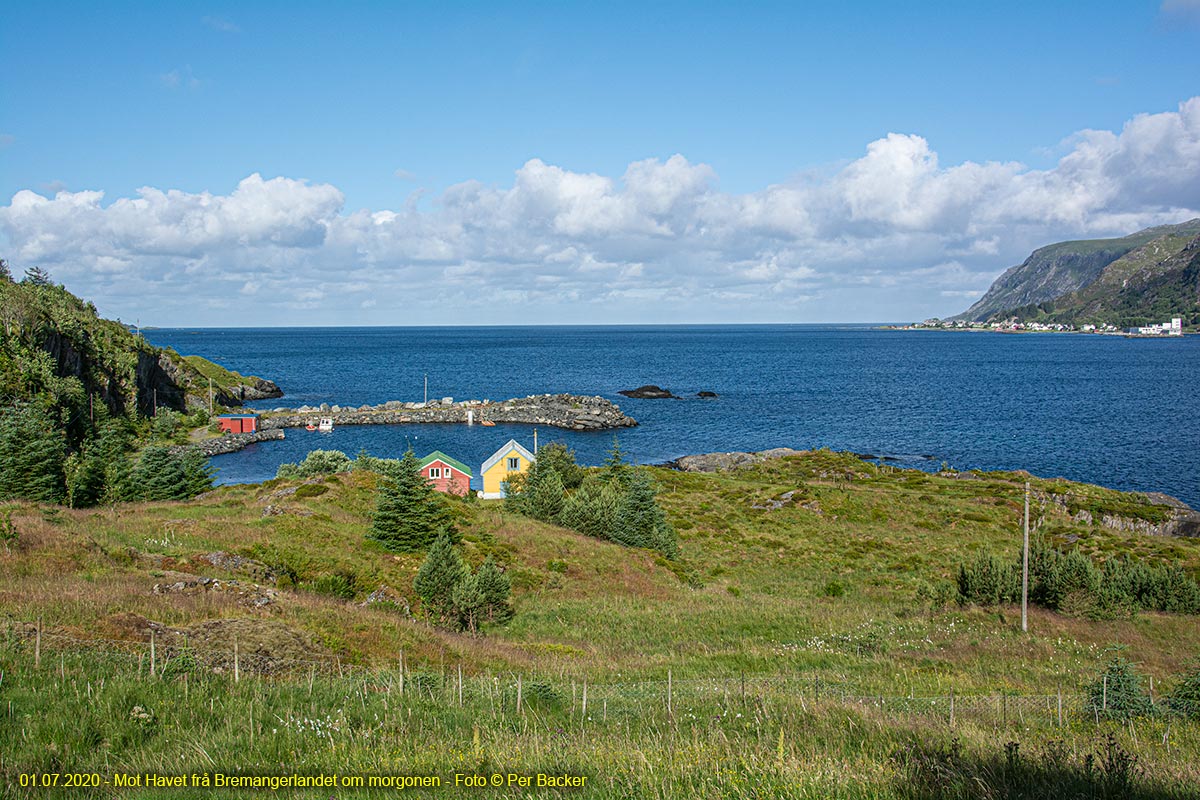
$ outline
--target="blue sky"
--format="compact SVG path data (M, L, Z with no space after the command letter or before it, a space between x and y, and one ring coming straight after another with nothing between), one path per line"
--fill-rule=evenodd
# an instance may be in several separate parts
M18 269L36 262L110 315L184 324L235 325L251 310L269 324L490 323L496 299L547 322L809 321L905 319L959 311L1032 247L1058 239L1129 232L1140 225L1185 218L1200 206L1195 120L1189 101L1200 93L1200 1L979 4L420 3L28 3L6 8L0 41L6 64L0 88L0 249ZM1160 191L1142 153L1163 146L1175 181ZM1117 141L1094 142L1085 131L1109 132ZM146 186L162 198L135 203Z

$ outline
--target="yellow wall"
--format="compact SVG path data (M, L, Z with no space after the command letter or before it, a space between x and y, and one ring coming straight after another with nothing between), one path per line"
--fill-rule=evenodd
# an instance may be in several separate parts
M487 471L483 473L483 491L487 494L499 494L502 490L501 484L511 475L521 473L529 470L530 462L514 448L508 451L502 458ZM519 458L520 468L510 472L507 468L507 460L512 457Z

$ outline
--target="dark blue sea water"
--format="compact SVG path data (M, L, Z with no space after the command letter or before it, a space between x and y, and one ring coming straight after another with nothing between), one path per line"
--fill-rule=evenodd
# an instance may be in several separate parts
M620 432L620 445L636 462L657 463L687 454L715 451L821 447L896 456L909 466L1028 470L1043 477L1061 476L1123 489L1166 492L1200 507L1200 337L1161 340L1075 335L890 331L864 326L725 326L407 328L161 329L144 332L150 341L276 381L287 395L259 407L328 403L346 405L422 399L424 375L428 375L430 397L501 399L550 392L593 394L612 399L642 424ZM327 448L397 458L410 442L419 455L438 448L474 467L510 437L532 446L532 430L526 426L343 426L328 435L288 429L286 441L260 444L214 460L220 484L272 478L279 463L300 460L310 449ZM566 441L583 463L598 464L611 444L612 433L580 433L541 428L539 441ZM635 400L617 396L618 390L655 382L687 400ZM717 400L693 397L700 389L719 393Z

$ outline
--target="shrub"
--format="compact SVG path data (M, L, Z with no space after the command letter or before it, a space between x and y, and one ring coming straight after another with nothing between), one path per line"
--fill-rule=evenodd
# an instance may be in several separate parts
M1011 563L985 553L979 553L973 564L960 566L957 578L959 595L963 602L993 605L1018 600L1020 596L1020 573L1013 570Z
M1173 712L1188 719L1200 721L1200 658L1197 658L1169 695L1167 700L1169 709Z
M333 450L315 450L308 453L304 460L298 464L287 463L281 464L277 470L276 478L307 478L325 474L347 471L351 468L351 460L344 452Z
M321 484L305 484L297 488L294 494L296 498L300 499L316 497L324 494L328 492L328 487Z
M440 622L447 623L455 619L454 589L469 571L467 566L454 548L448 532L443 532L434 542L419 569L414 582L414 588L421 599L426 612Z
M1153 709L1150 697L1142 677L1133 664L1119 654L1114 656L1101 674L1086 690L1086 699L1093 712L1103 718L1126 720L1134 717L1149 715Z

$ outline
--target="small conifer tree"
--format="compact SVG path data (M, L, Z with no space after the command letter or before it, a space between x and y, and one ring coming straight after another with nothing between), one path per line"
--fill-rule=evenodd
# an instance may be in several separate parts
M1121 655L1114 655L1102 674L1087 688L1087 699L1094 712L1101 717L1125 720L1135 717L1149 715L1153 709L1143 678L1132 663Z
M451 600L459 627L473 635L477 634L486 613L486 601L479 585L478 576L467 571L458 583L453 588Z
M563 507L563 482L554 467L536 462L529 472L529 477L524 488L524 512L536 519L550 522L557 519Z
M500 570L490 554L478 569L475 576L484 605L484 617L489 622L504 622L511 618L513 612L510 604L511 590L511 582L508 576Z
M427 548L441 529L448 527L448 516L444 505L419 470L419 462L410 448L405 454L391 479L383 478L380 483L376 508L368 538L378 541L388 550L394 552L414 552Z
M436 620L444 624L456 619L456 607L454 601L454 589L469 573L469 569L455 549L448 532L444 530L434 542L419 569L414 582L414 587L427 613Z

